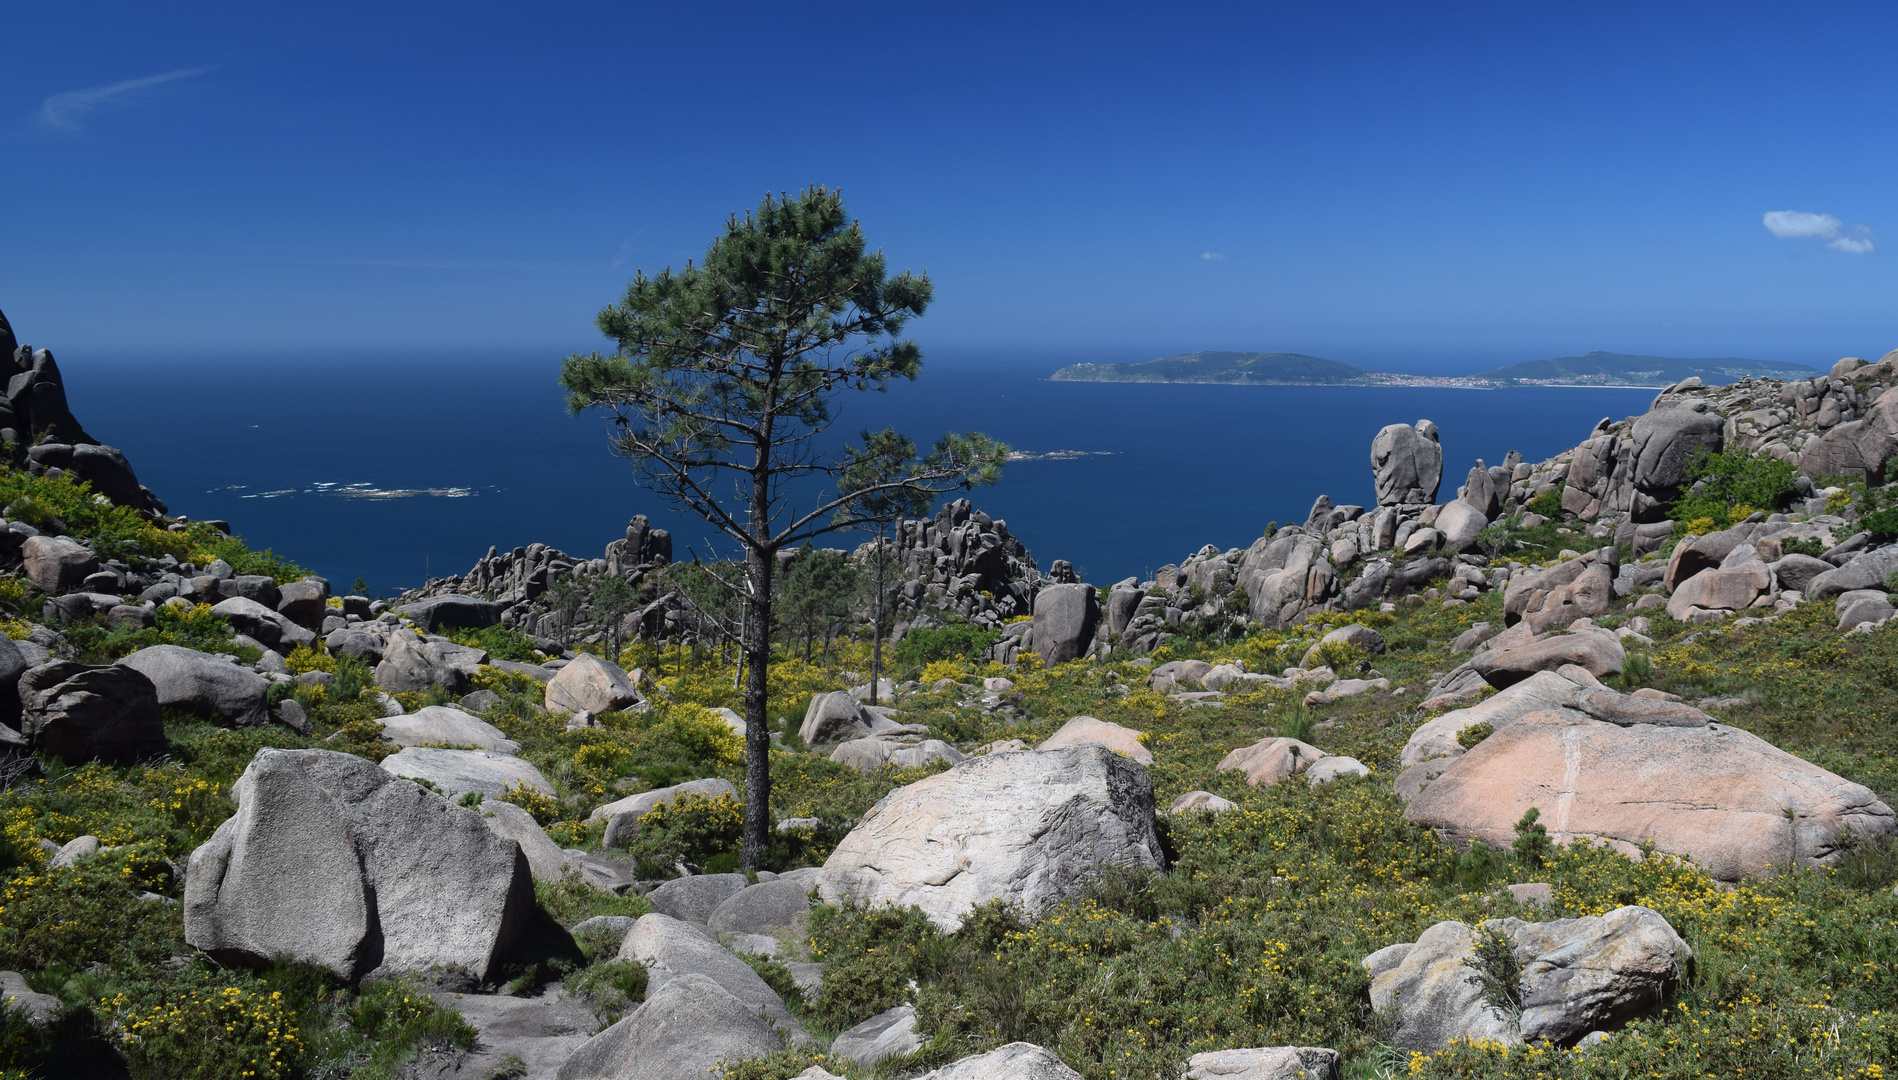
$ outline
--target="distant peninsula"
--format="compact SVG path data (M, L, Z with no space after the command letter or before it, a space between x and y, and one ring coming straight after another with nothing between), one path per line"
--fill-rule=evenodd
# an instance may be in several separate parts
M1074 364L1056 371L1050 378L1055 381L1219 384L1230 385L1393 385L1486 388L1535 385L1663 387L1694 376L1709 384L1727 384L1745 376L1790 380L1812 378L1821 370L1805 365L1736 358L1685 359L1592 351L1582 355L1521 363L1467 376L1428 376L1368 371L1345 363L1295 353L1273 352L1204 351L1165 357L1142 363Z

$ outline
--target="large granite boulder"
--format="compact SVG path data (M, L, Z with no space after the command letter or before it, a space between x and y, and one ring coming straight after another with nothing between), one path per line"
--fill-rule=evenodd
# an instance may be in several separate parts
M149 678L135 669L115 664L95 668L64 660L29 668L21 674L16 688L21 708L21 734L29 747L72 764L92 761L126 764L164 753L167 747L157 690Z
M225 618L236 632L251 638L266 648L286 653L299 646L306 647L313 645L316 639L314 632L296 624L273 609L253 600L235 595L212 606L212 612Z
M1106 864L1160 870L1165 858L1156 832L1152 786L1144 767L1103 747L1088 745L1047 752L986 754L886 795L837 846L818 877L819 893L827 903L917 905L936 925L953 932L977 905L999 899L1020 905L1032 916L1073 894L1090 875Z
M917 1080L1082 1080L1081 1076L1044 1048L1026 1042L1014 1042L986 1053L963 1059L922 1076Z
M1445 504L1439 512L1434 526L1442 537L1442 547L1448 552L1466 552L1475 548L1478 535L1487 527L1488 521L1479 509L1460 499Z
M511 786L523 787L550 797L555 794L554 788L532 764L516 756L491 751L408 747L382 760L381 766L392 775L432 784L445 797L455 801L472 792L491 799L502 795Z
M397 614L407 617L428 633L440 633L449 629L481 629L499 624L501 612L498 605L492 601L459 594L449 594L429 598L396 608Z
M1267 736L1252 744L1232 750L1216 765L1216 771L1241 770L1251 786L1271 786L1288 777L1300 774L1328 755L1324 751L1294 738Z
M88 576L99 570L98 556L91 549L68 537L37 535L26 538L20 550L27 578L43 592L56 596L79 588Z
M320 629L324 619L334 614L340 614L340 609L330 607L328 603L330 590L327 580L318 578L286 583L271 590L275 597L259 595L250 597L274 609L285 618L298 625L311 630Z
M382 737L401 746L447 746L487 750L510 755L518 754L521 747L493 725L452 706L430 705L414 712L380 719Z
M1603 548L1543 570L1513 574L1505 590L1504 625L1513 626L1520 622L1527 622L1534 634L1565 628L1578 618L1599 616L1607 612L1614 599L1613 583L1619 569L1619 554L1614 548Z
M685 974L653 986L638 1009L589 1040L560 1067L556 1080L679 1080L720 1075L721 1064L770 1055L784 1049L784 1040L758 1014L757 1010L703 975Z
M1583 689L1578 695L1583 710L1593 704L1605 720L1574 708L1554 708L1515 718L1461 756L1409 803L1405 816L1461 844L1476 839L1504 848L1514 841L1514 825L1532 805L1555 842L1603 840L1631 855L1650 840L1659 850L1690 857L1719 880L1764 876L1787 864L1822 865L1831 862L1849 836L1872 837L1898 829L1891 809L1868 790L1786 752L1745 731L1715 723L1685 706Z
M1050 666L1075 659L1085 654L1091 645L1101 617L1097 591L1086 583L1045 585L1035 594L1032 639L1035 651L1044 665Z
M1500 688L1509 687L1540 671L1555 671L1567 665L1579 666L1597 678L1619 674L1626 660L1625 651L1617 638L1607 633L1589 630L1575 633L1559 634L1513 648L1483 652L1473 658L1469 665L1491 685Z
M446 639L425 639L412 631L399 629L388 635L374 673L377 686L393 692L422 692L438 686L457 696L470 692L473 678L489 657L485 650L460 645Z
M1884 588L1884 583L1891 574L1898 571L1898 543L1873 550L1860 552L1835 569L1818 574L1809 580L1805 592L1807 600L1830 599L1841 593L1859 589Z
M239 726L260 726L268 723L267 681L261 676L226 659L176 645L158 645L140 649L117 662L142 673L154 684L160 706L173 707Z
M1392 424L1381 429L1373 440L1370 455L1378 506L1418 505L1434 503L1442 476L1442 450L1435 425L1427 420L1419 420L1416 425Z
M1799 463L1800 471L1812 477L1848 475L1861 479L1881 479L1887 464L1898 451L1898 392L1886 390L1861 419L1839 423L1808 442L1801 453Z
M14 641L4 635L0 635L0 727L17 731L21 725L21 702L19 688L21 677L31 665L26 655Z
M1337 1080L1341 1058L1337 1051L1326 1048L1288 1046L1234 1049L1196 1054L1188 1060L1188 1070L1182 1080Z
M639 703L641 698L632 681L624 670L612 662L583 653L561 668L545 688L545 707L554 713L585 712L593 715L623 710Z
M663 988L669 981L684 976L704 976L745 1005L754 1016L760 1016L784 1038L795 1043L807 1042L809 1037L793 1019L777 993L747 964L690 923L655 912L640 917L622 944L617 959L638 961L649 971L649 993Z
M1724 441L1725 420L1719 415L1678 408L1652 410L1637 418L1630 429L1632 464L1630 477L1635 491L1630 507L1635 520L1645 522L1662 520L1666 507L1677 497L1686 479L1688 468L1705 453L1721 451Z
M769 934L781 927L797 927L807 919L810 908L809 896L819 872L817 868L806 868L748 886L732 894L719 904L706 921L709 930L715 934Z
M813 695L799 730L800 739L808 746L840 744L870 736L873 727L872 716L860 701L846 690Z
M1154 757L1142 741L1142 732L1087 716L1076 716L1066 723L1053 735L1037 747L1040 752L1082 745L1100 745L1144 765L1151 765Z
M743 873L689 875L666 881L646 896L655 912L698 924L705 924L710 917L724 902L750 886L750 879Z
M1687 620L1696 609L1734 611L1746 609L1773 590L1774 581L1770 570L1749 544L1735 549L1735 553L1751 554L1752 558L1731 567L1704 571L1689 578L1678 586L1666 605L1668 616L1678 620Z
M1508 937L1521 967L1521 1016L1514 1020L1485 1001L1483 990L1465 961L1473 955L1480 929L1451 920L1432 926L1414 943L1383 948L1363 961L1372 976L1371 999L1374 1009L1398 1016L1395 1044L1405 1050L1428 1053L1444 1048L1452 1039L1489 1039L1508 1045L1545 1042L1569 1047L1591 1031L1615 1029L1660 1007L1667 992L1691 971L1695 954L1662 916L1648 908L1628 906L1597 916L1533 924L1514 918L1485 921L1480 930Z
M260 750L231 791L239 810L190 856L184 903L185 940L223 962L262 966L281 956L319 966L344 979L375 978L442 968L459 969L486 981L496 975L530 924L535 902L528 862L517 843L493 834L475 811L463 809L360 758L328 750Z

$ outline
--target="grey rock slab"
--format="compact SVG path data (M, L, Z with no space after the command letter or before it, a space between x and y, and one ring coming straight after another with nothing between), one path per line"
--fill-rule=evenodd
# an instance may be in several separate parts
M838 845L818 876L818 889L827 903L917 905L938 926L953 932L976 906L997 899L1020 904L1032 917L1075 892L1084 880L1106 864L1158 869L1165 864L1156 829L1151 781L1143 767L1101 746L1087 745L1052 751L987 754L887 794Z
M0 725L17 730L21 722L21 709L19 691L20 678L35 662L18 643L4 635L0 635Z
M1081 1080L1080 1074L1069 1068L1048 1050L1030 1043L1018 1042L1005 1045L987 1053L967 1058L926 1074L917 1080Z
M408 779L424 779L436 785L444 797L453 802L469 792L479 792L485 799L502 795L510 784L517 784L549 796L556 794L553 787L533 765L521 758L492 751L408 747L382 760L381 767L390 774Z
M72 764L94 760L126 764L162 753L167 749L156 688L146 676L132 668L115 665L92 667L66 661L58 661L30 668L21 674L18 689L22 710L20 733L35 750L55 755Z
M1219 813L1234 807L1234 803L1215 794L1202 790L1194 790L1182 794L1169 806L1168 813L1172 815L1195 812Z
M1883 588L1884 582L1894 571L1898 571L1898 543L1877 550L1860 552L1843 565L1817 575L1809 580L1805 592L1808 599L1829 599L1840 593L1856 589Z
M784 1040L751 1005L726 991L713 979L697 974L683 974L651 985L645 1002L628 1016L591 1038L559 1069L557 1080L681 1080L719 1075L719 1065L776 1053L784 1048Z
M454 594L429 598L396 608L397 614L408 617L427 632L438 633L448 629L482 629L500 623L500 610L496 603L476 597Z
M1190 1058L1184 1080L1336 1080L1340 1066L1340 1053L1327 1048L1299 1047L1262 1047L1224 1050L1197 1054Z
M88 834L77 837L61 846L48 862L49 868L65 868L74 866L83 858L96 854L104 847L98 837Z
M678 977L703 976L745 1005L754 1016L762 1016L784 1038L799 1045L809 1041L809 1036L797 1025L778 996L749 965L718 944L703 931L682 920L658 913L641 916L625 939L617 958L638 961L648 969L649 995Z
M858 700L847 691L836 691L812 696L799 731L800 739L808 746L833 745L867 737L872 734L872 717Z
M223 658L176 645L158 645L140 649L117 662L141 673L155 685L160 706L174 707L240 726L259 726L269 723L267 700L268 683L262 677Z
M41 591L55 596L74 590L99 569L98 557L91 549L68 537L37 535L26 539L20 550L26 575Z
M1481 928L1500 932L1512 942L1521 970L1523 1010L1518 1028L1487 1003L1463 962L1478 939L1478 928L1450 920L1430 927L1399 960L1373 976L1371 1005L1380 1012L1395 1009L1399 1020L1394 1043L1413 1052L1434 1052L1453 1039L1493 1039L1509 1046L1546 1041L1571 1046L1592 1030L1615 1028L1656 1009L1694 960L1691 948L1656 911L1628 905L1599 916L1534 923L1513 918L1489 920Z
M1141 741L1143 732L1087 716L1075 716L1036 748L1040 751L1046 751L1081 745L1100 745L1144 765L1152 765L1153 755Z
M588 654L581 654L558 671L547 685L545 693L545 707L555 713L584 712L593 715L622 710L639 703L641 698L626 672L616 664Z
M830 1053L867 1069L888 1058L905 1056L920 1048L924 1040L916 1033L916 1015L914 1005L904 1004L887 1010L839 1034L830 1045Z
M323 967L346 980L425 972L434 967L457 968L484 980L496 974L529 926L535 901L529 867L517 844L492 833L477 814L389 774L365 759L327 750L260 750L231 791L239 809L189 858L184 905L185 940L227 963L258 965L282 954Z
M58 998L33 991L20 973L12 971L0 971L0 1000L10 1009L24 1014L33 1024L45 1024L57 1019L64 1013L64 1005Z
M686 876L667 881L646 896L654 911L685 921L704 924L724 902L751 885L746 875L737 873Z
M517 843L528 860L531 873L535 879L553 882L561 880L569 869L569 857L551 840L528 811L510 803L492 799L484 801L477 810L490 831Z
M272 597L267 599L263 596L251 596L255 600L272 608L289 621L303 627L314 630L322 625L325 619L333 614L340 614L340 609L329 606L329 587L327 581L307 579L288 583L272 590ZM248 595L240 590L240 595Z
M519 752L519 744L507 738L500 729L459 709L435 704L401 716L384 718L381 723L383 737L402 746L445 745L472 747L513 755Z
M515 1075L521 1080L554 1080L562 1066L594 1036L600 1021L581 999L566 996L557 982L535 997L477 994L434 993L429 996L438 1004L457 1012L480 1033L479 1050L459 1063L457 1074L476 1080L497 1071L509 1057L519 1058L523 1071Z
M1091 585L1075 584L1043 585L1034 598L1032 638L1034 649L1045 665L1050 666L1078 658L1091 646L1100 620L1098 593Z
M1584 668L1597 678L1618 674L1626 660L1625 650L1613 635L1591 631L1559 634L1510 649L1485 652L1471 659L1470 666L1490 684L1499 688L1509 687L1540 671L1553 671L1570 664Z
M705 920L711 933L769 934L780 928L801 926L807 919L810 909L809 893L813 890L815 874L763 881L743 888L723 900Z

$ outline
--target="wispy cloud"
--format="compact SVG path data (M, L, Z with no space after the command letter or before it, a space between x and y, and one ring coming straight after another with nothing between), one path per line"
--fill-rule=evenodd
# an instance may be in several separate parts
M1763 222L1766 228L1776 236L1783 238L1799 238L1828 237L1836 234L1842 223L1840 219L1828 214L1784 210L1767 212L1763 216Z
M43 100L40 111L43 122L53 128L63 130L79 130L87 118L101 107L118 100L122 100L154 87L204 74L208 68L189 68L107 85L54 94Z
M1776 237L1794 239L1821 239L1830 241L1823 246L1845 253L1864 255L1873 253L1875 249L1869 228L1861 223L1846 230L1841 219L1829 214L1787 210L1765 212L1762 220L1765 227Z
M1203 260L1212 261L1219 261L1224 259L1223 254L1209 251L1201 253L1199 257Z

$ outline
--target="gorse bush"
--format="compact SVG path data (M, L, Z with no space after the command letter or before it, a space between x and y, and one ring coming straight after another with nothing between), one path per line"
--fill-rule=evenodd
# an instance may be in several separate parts
M895 670L915 674L932 662L972 658L1001 641L1002 633L963 622L940 627L912 629L889 651Z
M163 644L177 645L203 652L227 652L253 663L261 654L253 647L240 648L232 644L234 631L223 617L214 613L209 605L197 604L189 607L159 605L154 612L155 626L147 628L111 627L98 620L74 624L65 628L66 637L84 657L102 663L116 660L140 649Z
M199 1077L208 1080L269 1080L296 1075L303 1054L297 1018L285 1005L282 993L235 987L183 986L158 1000L137 1002L123 993L101 1004L111 1016L116 1041L131 1068L141 1075Z

